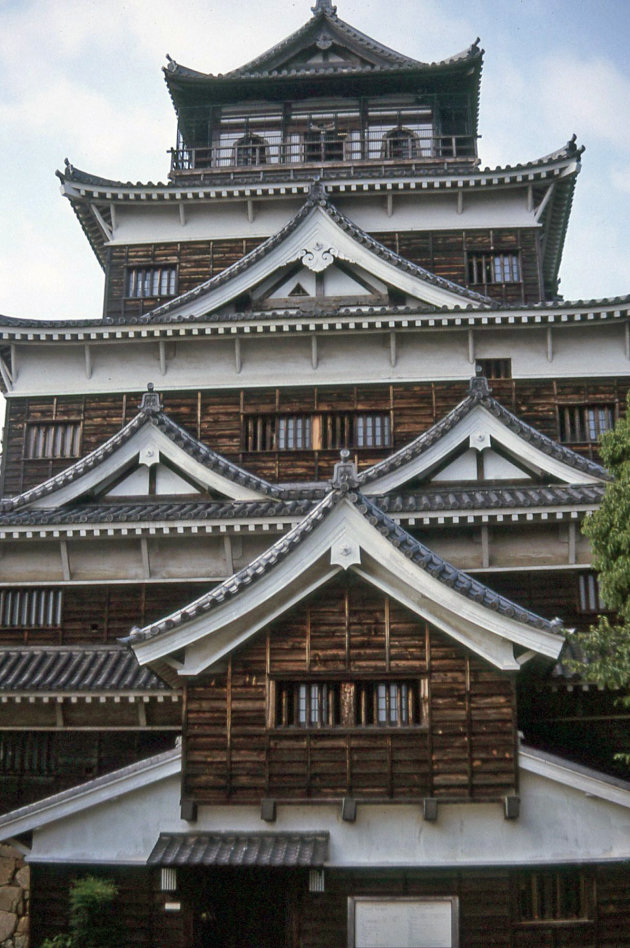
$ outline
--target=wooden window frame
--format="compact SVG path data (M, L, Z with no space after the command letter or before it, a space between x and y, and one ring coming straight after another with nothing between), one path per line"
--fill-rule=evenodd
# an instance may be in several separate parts
M513 249L478 250L471 249L466 252L466 268L467 284L472 285L498 286L520 284L523 280L520 251Z
M501 357L499 358L476 358L476 365L486 379L490 381L504 380L508 380L512 379L512 365L511 358L507 357Z
M557 404L557 414L558 440L564 444L580 444L591 445L599 443L602 434L614 427L618 417L618 404L614 401L581 401L561 403Z
M128 264L125 271L125 299L148 299L171 298L177 295L178 283L178 268L175 262L166 263Z
M425 729L428 725L428 678L424 676L398 676L392 677L375 675L368 678L317 677L269 679L268 725L271 729L303 731L316 729L390 731Z
M63 590L59 588L5 587L0 590L0 629L10 629L57 630L62 626L63 601Z
M69 419L35 420L29 420L25 423L23 456L25 461L36 460L50 460L79 458L81 454L82 430L82 420L78 417Z
M515 881L516 895L517 917L521 925L527 926L572 925L594 921L594 907L595 903L592 878L583 870L561 869L538 869L518 873Z
M613 611L608 608L601 598L597 573L592 572L578 574L577 580L577 611L579 615L595 616L604 613Z
M346 412L324 411L310 411L302 413L248 413L244 415L242 452L247 453L303 451L337 451L343 448L360 451L390 449L393 445L393 427L391 410L379 411L363 411L351 410Z
M56 745L56 735L52 732L28 730L30 731L5 731L0 733L0 776L58 776Z

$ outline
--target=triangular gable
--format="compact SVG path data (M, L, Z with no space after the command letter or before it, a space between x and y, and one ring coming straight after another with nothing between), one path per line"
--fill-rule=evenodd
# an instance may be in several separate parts
M361 472L357 477L362 490L370 494L383 494L410 484L428 486L433 482L500 481L553 481L568 484L604 483L610 478L604 468L542 434L516 417L491 396L486 378L480 377L471 380L469 395L442 420L388 458Z
M313 9L314 15L304 26L264 53L227 75L242 78L263 73L276 73L288 70L310 69L316 63L329 70L351 66L367 69L407 66L418 67L424 65L418 61L397 52L372 39L338 18L336 14L336 7L329 2L319 2Z
M286 267L298 263L312 273L321 276L333 263L357 272L364 271L374 279L404 295L432 307L469 307L478 308L491 305L490 299L436 275L394 253L358 227L336 209L327 198L322 183L316 182L312 187L306 204L284 228L227 269L190 291L158 307L141 317L140 321L159 322L161 318L199 318L227 309L277 274L281 278Z
M259 630L341 572L349 569L500 669L516 670L534 653L556 658L564 642L556 625L505 599L443 560L396 525L371 502L350 489L356 478L352 464L337 464L333 490L295 528L237 574L181 610L142 629L134 629L128 639L142 665L149 663L163 675L174 668L179 675L195 676L226 657Z
M230 500L253 500L282 496L282 491L228 461L190 435L163 412L159 397L151 385L143 397L139 413L119 432L97 449L53 477L20 495L2 501L0 511L7 512L22 508L58 508L83 498L118 501L131 497L156 500L167 496L218 497Z

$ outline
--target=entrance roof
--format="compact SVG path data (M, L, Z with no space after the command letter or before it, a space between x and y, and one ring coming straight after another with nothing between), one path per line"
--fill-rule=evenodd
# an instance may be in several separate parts
M171 866L255 867L287 868L292 867L321 867L328 859L329 833L239 833L217 832L213 833L162 833L148 859L148 865Z

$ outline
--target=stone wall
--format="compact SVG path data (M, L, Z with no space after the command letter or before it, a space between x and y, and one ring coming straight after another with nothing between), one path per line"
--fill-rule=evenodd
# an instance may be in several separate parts
M29 920L28 915L30 895L30 870L19 850L4 844L0 844L0 948L29 948Z

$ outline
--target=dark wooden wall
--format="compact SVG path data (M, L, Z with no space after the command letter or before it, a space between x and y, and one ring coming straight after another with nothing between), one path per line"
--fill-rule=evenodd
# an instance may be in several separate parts
M189 603L208 588L207 584L183 583L151 583L153 584L79 585L64 587L63 592L61 625L57 627L0 626L0 645L75 645L115 643L118 638L128 635L133 626L141 626L152 622ZM45 589L56 588L47 585Z
M201 803L259 801L263 796L289 799L337 797L350 794L359 798L416 799L428 796L450 799L495 800L516 789L514 679L486 664L365 583L346 576L330 584L267 629L231 658L227 673L191 683L187 689L184 717L185 762L184 792ZM270 717L270 678L278 682L415 678L428 678L428 706L423 727L277 727Z
M169 416L222 455L271 480L330 478L338 451L245 451L245 418L256 413L303 413L338 409L364 411L377 410L389 412L392 418L393 448L356 451L359 467L366 467L417 436L449 412L467 394L466 382L428 382L411 384L249 390L172 392L162 398ZM75 419L82 421L81 452L83 456L102 444L136 414L140 399L138 392L121 395L95 395L12 399L8 401L4 446L4 495L14 495L65 469L74 459L24 459L25 426L29 422ZM559 439L559 406L581 402L615 404L623 411L630 378L609 379L501 380L492 383L493 394L509 409L553 439ZM573 445L587 456L596 457L596 444Z
M178 869L178 892L172 896L159 892L159 870L137 868L37 865L32 866L32 945L37 946L45 938L67 929L69 889L72 879L93 873L111 879L120 887L117 902L126 933L125 945L131 948L198 948L213 942L194 939L193 918L208 909L219 914L228 902L232 919L228 940L219 942L234 948L253 948L253 944L277 948L347 948L347 905L349 896L417 897L458 896L460 948L627 948L630 944L630 873L627 866L557 867L561 876L581 876L590 893L590 917L580 921L526 922L519 915L517 890L524 873L517 869L367 870L325 870L325 892L308 893L306 871L280 872L275 870ZM260 932L252 936L255 924L247 907L262 899L266 880L267 913L274 907L279 915L290 915L284 938L270 943L262 912ZM181 912L164 912L165 900L182 902ZM247 925L234 924L239 912Z
M391 231L374 235L380 242L405 258L460 285L467 285L466 252L511 252L520 254L522 282L485 285L470 285L474 289L502 302L535 303L546 297L539 282L537 229L532 228L412 233ZM187 292L239 260L262 242L258 239L228 239L185 242L175 242L120 246L109 249L104 314L116 318L133 318L163 302L167 298L125 299L125 275L128 267L173 264L178 266L178 295Z

